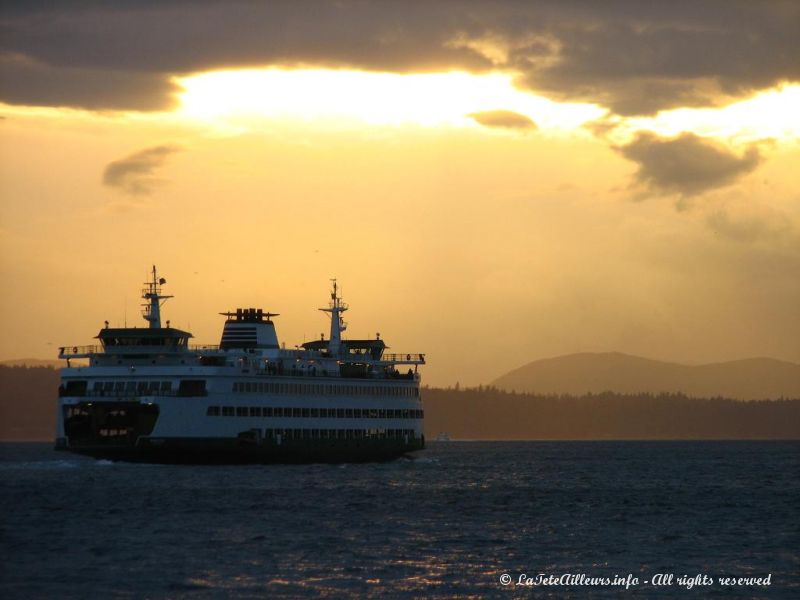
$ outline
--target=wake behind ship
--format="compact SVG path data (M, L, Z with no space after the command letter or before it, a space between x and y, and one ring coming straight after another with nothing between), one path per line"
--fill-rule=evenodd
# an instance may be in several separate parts
M424 354L391 354L378 334L375 339L352 340L341 337L346 327L342 314L348 308L339 295L335 279L328 307L319 309L330 316L330 335L288 351L280 345L273 320L277 315L253 307L219 314L226 317L219 346L192 346L189 332L161 325L161 305L169 296L162 294L163 278L159 278L153 266L152 277L143 290L145 328L103 328L97 336L99 346L61 347L59 357L67 360L59 390L56 448L101 458L147 462L209 463L350 462L390 460L425 447L418 366L425 363ZM88 360L88 366L72 364L75 359Z

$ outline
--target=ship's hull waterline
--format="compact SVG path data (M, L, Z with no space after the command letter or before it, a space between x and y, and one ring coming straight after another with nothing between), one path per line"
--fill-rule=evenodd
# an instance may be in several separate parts
M279 444L273 441L260 443L226 438L141 439L138 444L104 444L68 445L65 439L57 440L56 449L104 460L161 464L223 465L246 464L325 464L387 462L405 457L414 458L414 453L424 448L424 438L407 442L401 440L286 440Z

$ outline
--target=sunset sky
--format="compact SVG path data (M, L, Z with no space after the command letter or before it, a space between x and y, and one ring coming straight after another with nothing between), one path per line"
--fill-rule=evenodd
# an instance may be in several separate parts
M579 351L617 351L692 364L758 356L800 361L800 2L751 0L459 2L175 2L4 2L0 20L0 262L2 279L0 359L56 357L58 346L89 344L106 318L114 325L146 325L139 315L139 289L153 263L168 281L165 319L194 333L197 343L218 343L225 311L242 305L278 312L278 334L289 348L328 330L327 318L315 309L326 304L330 277L338 278L347 303L350 337L383 337L394 351L427 353L426 384L483 384L531 360Z

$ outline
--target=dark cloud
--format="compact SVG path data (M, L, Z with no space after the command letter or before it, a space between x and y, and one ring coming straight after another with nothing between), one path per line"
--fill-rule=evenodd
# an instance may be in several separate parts
M132 109L148 111L169 108L174 105L176 88L164 74L116 71L106 69L57 67L16 56L12 57L0 57L0 74L4 85L0 97L4 102L21 105L37 105L79 107L94 110L117 110Z
M512 129L532 130L537 128L535 122L525 115L506 110L493 110L474 113L467 115L480 124L489 127L511 128Z
M662 138L650 133L640 133L632 143L615 148L626 158L638 164L639 168L635 175L636 182L650 190L662 194L678 194L684 197L696 195L712 189L728 185L757 167L761 160L757 147L751 146L740 156L713 142L689 133L685 133L676 138Z
M782 82L800 80L800 3L789 0L673 0L669 2L550 0L515 1L448 0L404 3L388 0L304 0L268 3L242 0L228 2L132 1L114 2L21 2L4 4L0 21L0 55L5 57L1 98L6 102L142 109L168 106L171 99L170 76L227 67L268 65L342 67L400 72L463 69L477 72L497 68L518 72L519 84L560 99L597 102L621 114L641 114L676 106L710 104Z
M150 195L164 181L153 177L154 172L163 165L169 156L181 150L177 145L162 145L139 151L122 159L109 163L103 171L103 184L133 196Z

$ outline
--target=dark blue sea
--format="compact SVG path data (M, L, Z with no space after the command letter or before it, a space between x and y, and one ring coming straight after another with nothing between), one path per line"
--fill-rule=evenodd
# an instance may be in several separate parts
M273 598L326 597L457 598L708 597L800 598L800 442L445 442L432 444L414 460L403 459L388 464L283 466L166 466L111 463L51 451L50 444L0 444L0 598Z

